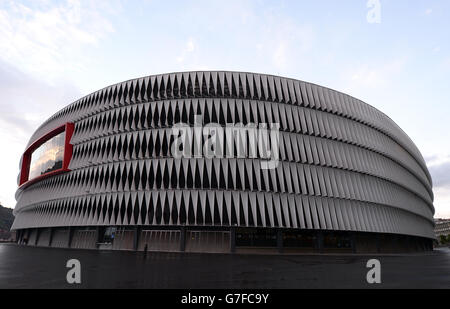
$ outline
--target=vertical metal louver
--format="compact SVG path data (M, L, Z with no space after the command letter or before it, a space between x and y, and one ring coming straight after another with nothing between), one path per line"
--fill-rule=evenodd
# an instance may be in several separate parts
M18 191L13 229L44 227L114 225L166 225L272 227L393 233L434 238L433 219L434 210L431 178L420 152L405 133L388 117L374 108L354 98L330 89L296 80L267 75L235 72L184 72L144 77L110 86L82 98L58 112L40 126L30 139L29 145L54 128L68 122L76 124L72 139L73 153L69 172L40 181ZM182 122L194 127L195 115L200 115L204 124L214 122L224 126L228 123L280 123L279 147L280 163L276 169L261 169L260 156L240 158L173 158L168 150L173 141L172 128L175 123Z

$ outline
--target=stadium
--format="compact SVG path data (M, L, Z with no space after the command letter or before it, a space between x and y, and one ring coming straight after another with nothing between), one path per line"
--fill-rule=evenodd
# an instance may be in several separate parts
M432 180L420 152L408 136L386 115L362 101L334 90L298 80L262 74L217 71L205 71L155 75L131 80L104 88L76 101L59 111L42 124L31 137L21 159L13 227L18 243L31 246L148 251L231 253L270 253L285 254L303 252L411 252L431 250L434 236Z

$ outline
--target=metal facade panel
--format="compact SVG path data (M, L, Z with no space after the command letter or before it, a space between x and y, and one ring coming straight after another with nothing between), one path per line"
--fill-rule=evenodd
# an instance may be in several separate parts
M69 121L75 123L75 131L71 141L74 150L69 173L52 177L18 191L14 228L18 229L30 227L158 224L181 225L180 214L185 211L186 217L194 216L193 224L206 224L219 208L221 222L225 214L229 221L223 225L233 225L231 213L236 213L236 223L244 227L259 222L264 226L292 227L403 233L432 238L433 197L430 176L420 152L401 129L381 112L347 95L315 85L294 80L260 74L212 71L164 74L135 79L105 88L78 100L49 118L30 138L29 145L55 127ZM173 139L171 128L178 120L192 126L195 114L202 114L203 122L234 123L280 123L280 166L275 170L262 170L259 157L199 159L171 159L168 147Z

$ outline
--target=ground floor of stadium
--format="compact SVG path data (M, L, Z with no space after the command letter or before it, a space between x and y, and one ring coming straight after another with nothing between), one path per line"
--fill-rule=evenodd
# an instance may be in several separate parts
M63 227L23 229L16 232L17 243L24 245L46 247L116 250L179 252L241 253L272 253L276 254L303 253L397 253L428 251L433 249L433 240L427 238L403 235L391 234L314 230L305 230L262 228L237 228L188 227L184 226L180 227L143 226L109 227Z

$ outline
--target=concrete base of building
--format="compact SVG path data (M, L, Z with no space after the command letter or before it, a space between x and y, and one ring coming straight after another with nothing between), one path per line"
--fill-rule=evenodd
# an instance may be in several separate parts
M248 228L186 227L131 226L123 227L61 227L25 229L17 231L17 242L24 245L46 247L86 249L175 252L224 253L249 254L288 254L331 253L352 254L359 253L408 253L428 251L433 250L433 239L404 235L339 231L278 229L274 228Z

